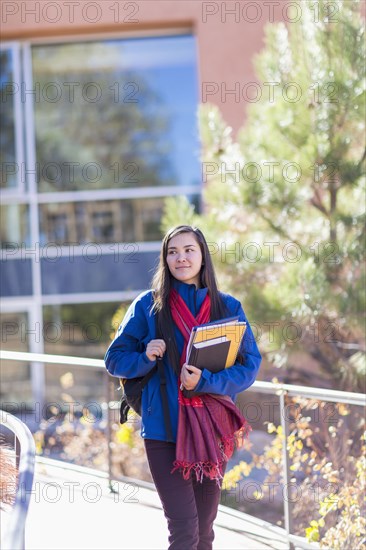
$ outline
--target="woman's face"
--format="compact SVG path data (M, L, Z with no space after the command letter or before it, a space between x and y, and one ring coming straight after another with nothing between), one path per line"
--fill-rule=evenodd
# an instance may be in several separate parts
M199 276L202 264L202 255L200 246L193 232L185 232L171 238L168 243L166 260L171 274L176 279L187 284L195 284L197 288L199 287L200 277Z

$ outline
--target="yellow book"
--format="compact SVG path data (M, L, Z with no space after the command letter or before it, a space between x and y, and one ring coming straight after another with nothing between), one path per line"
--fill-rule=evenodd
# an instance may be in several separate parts
M212 354L216 345L212 345L212 341L217 339L219 345L224 340L230 342L226 357L224 368L231 367L235 362L246 328L246 323L238 321L238 317L234 318L224 319L221 321L217 321L204 325L197 326L192 329L189 342L187 346L186 362L189 364L189 359L193 347L194 350L196 344L200 344L199 347L203 346L205 341L212 349ZM209 365L207 367L209 370Z

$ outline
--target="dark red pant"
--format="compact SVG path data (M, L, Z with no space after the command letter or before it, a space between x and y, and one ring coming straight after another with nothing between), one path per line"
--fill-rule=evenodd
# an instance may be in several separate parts
M202 483L196 481L195 476L191 476L190 480L184 480L181 473L177 471L171 474L175 457L175 444L157 440L145 439L144 442L151 473L167 519L169 532L169 550L211 550L214 538L213 523L216 517L221 491L216 482L205 478Z

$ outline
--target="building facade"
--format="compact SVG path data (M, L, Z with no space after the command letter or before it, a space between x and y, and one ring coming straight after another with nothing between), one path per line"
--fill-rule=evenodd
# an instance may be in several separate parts
M1 87L2 98L1 161L2 171L1 184L1 300L3 349L96 357L102 358L110 336L112 315L120 304L127 304L141 291L147 288L159 253L161 234L160 225L165 198L184 195L199 211L201 204L202 178L197 119L198 103L210 102L219 106L227 123L237 130L242 124L255 80L252 58L263 46L263 28L266 23L287 16L276 2L203 2L195 0L89 1L68 2L34 1L2 2ZM65 367L45 369L40 365L27 365L2 362L3 392L11 399L43 393L43 388L65 372Z

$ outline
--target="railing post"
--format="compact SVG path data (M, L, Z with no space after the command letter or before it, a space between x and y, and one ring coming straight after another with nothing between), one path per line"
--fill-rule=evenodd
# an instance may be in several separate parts
M106 398L107 412L107 423L106 427L107 447L108 473L108 481L111 492L115 492L112 486L112 427L113 417L111 413L111 409L110 404L113 399L112 390L112 384L111 379L109 373L105 369L104 376L104 386L105 390L104 393Z
M290 463L287 446L289 434L289 424L286 412L286 403L285 398L288 392L284 391L281 391L280 396L280 406L281 422L283 437L283 471L284 489L283 493L284 505L284 512L285 528L287 535L290 550L294 549L294 546L289 537L292 533L293 524L289 497L289 489L291 476Z

